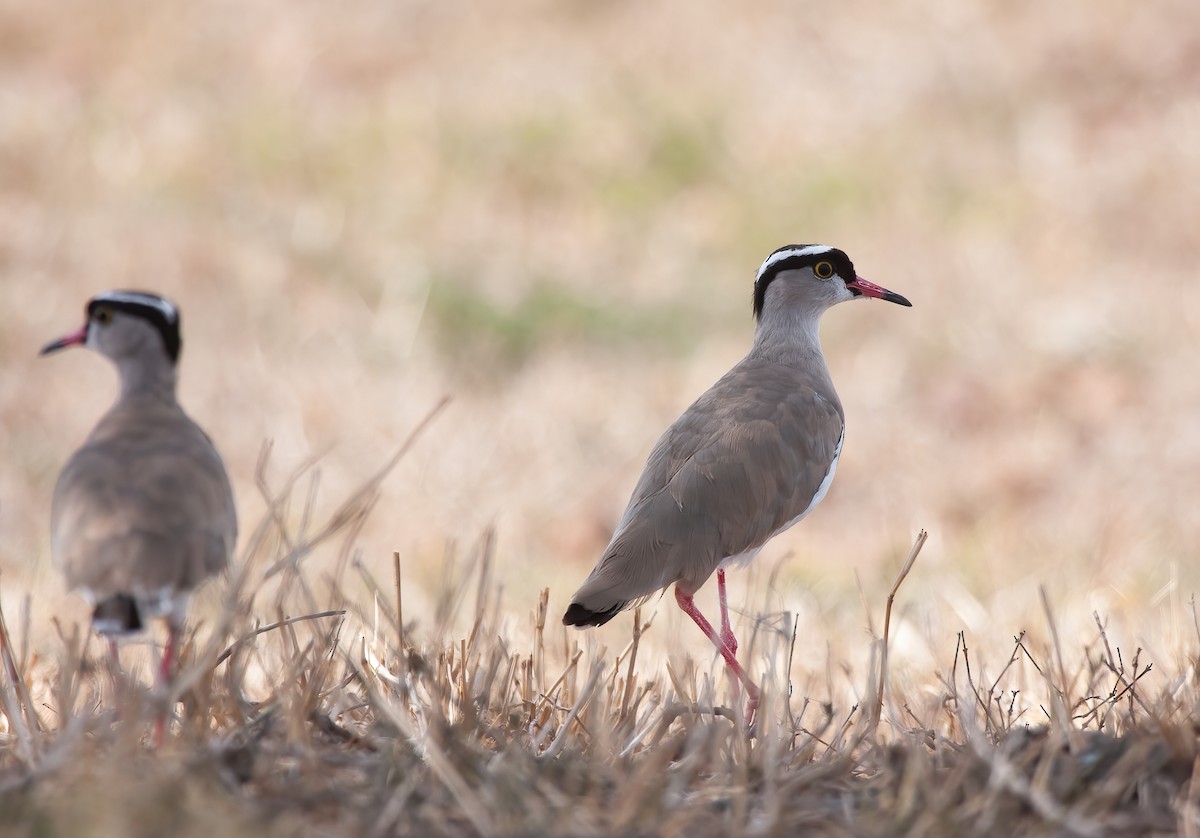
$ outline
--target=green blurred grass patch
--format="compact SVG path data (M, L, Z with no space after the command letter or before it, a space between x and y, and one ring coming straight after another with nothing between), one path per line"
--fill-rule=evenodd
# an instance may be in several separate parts
M453 364L464 367L481 365L490 371L516 370L536 352L544 351L548 345L568 345L623 349L653 349L674 354L687 352L697 341L696 321L701 314L680 302L630 308L615 302L603 302L578 294L560 284L545 280L535 281L526 292L508 305L491 299L481 290L462 280L441 277L432 283L425 309L425 322L431 325L438 349Z

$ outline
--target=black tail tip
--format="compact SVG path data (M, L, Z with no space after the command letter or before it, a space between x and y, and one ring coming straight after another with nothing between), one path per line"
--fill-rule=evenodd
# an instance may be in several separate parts
M626 603L622 602L602 611L597 611L589 609L578 603L572 603L568 608L563 617L563 624L569 626L583 627L590 626L600 626L608 622L625 607Z
M139 632L144 627L136 600L133 596L126 594L117 594L96 604L92 617L93 627L99 633L105 635L116 635Z

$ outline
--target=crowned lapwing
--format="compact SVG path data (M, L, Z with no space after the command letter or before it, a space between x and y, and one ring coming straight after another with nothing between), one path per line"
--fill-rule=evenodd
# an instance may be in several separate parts
M114 291L94 297L86 306L86 322L81 328L42 348L41 355L79 344L101 353L118 367L121 394L61 472L54 491L51 517L53 561L65 576L68 587L79 591L93 607L92 625L116 653L115 638L140 631L150 618L164 618L169 633L159 672L160 689L167 687L189 596L196 587L225 568L234 549L237 527L234 500L223 462L209 437L183 411L176 398L177 367L181 348L180 319L176 305L161 296L144 292ZM155 741L162 742L163 716L156 722Z
M656 443L611 541L564 615L563 624L582 627L604 624L622 610L673 584L677 603L709 637L749 696L748 716L753 716L759 692L737 661L737 642L729 625L724 568L750 561L769 540L807 516L826 495L835 473L844 437L844 415L822 353L818 336L820 315L837 303L871 297L910 307L909 300L859 277L846 253L824 245L788 245L773 252L762 264L754 281L753 308L757 326L751 351L675 421ZM722 630L718 634L696 606L692 597L716 570Z

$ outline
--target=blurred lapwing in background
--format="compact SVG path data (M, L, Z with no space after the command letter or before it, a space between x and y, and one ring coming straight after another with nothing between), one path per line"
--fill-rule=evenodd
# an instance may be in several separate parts
M846 253L824 245L788 245L773 252L761 265L754 283L753 310L757 323L751 351L673 423L656 443L611 541L564 615L563 624L582 627L603 625L622 610L673 584L677 603L711 640L748 694L747 718L753 718L760 692L736 659L738 644L729 622L724 569L750 561L769 540L806 517L824 498L834 477L844 438L844 414L819 343L819 320L825 311L838 303L871 297L911 307L909 300L859 277ZM721 616L719 634L694 604L694 595L715 570Z
M116 658L116 638L141 631L152 617L165 620L168 636L159 671L159 686L165 690L170 678L189 597L194 589L226 568L236 543L237 525L233 495L223 462L208 435L184 413L176 398L177 369L181 348L180 319L177 307L164 297L142 292L113 291L88 301L84 326L41 349L43 355L77 344L93 349L114 363L120 376L120 396L65 465L55 487L51 516L53 560L71 589L79 591L93 607L92 626L106 640ZM155 743L162 743L164 718L161 713L156 722Z

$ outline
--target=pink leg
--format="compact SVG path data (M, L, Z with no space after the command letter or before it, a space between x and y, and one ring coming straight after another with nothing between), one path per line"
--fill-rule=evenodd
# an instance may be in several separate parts
M717 578L721 623L721 640L731 651L735 656L738 649L738 643L732 631L728 614L725 573L723 569L718 569Z
M165 686L169 681L171 672L177 652L178 634L176 627L172 625L168 624L168 641L164 651L160 666L159 679L160 685Z
M170 681L171 672L177 652L178 635L177 628L168 620L168 637L167 644L164 650L160 666L158 681L159 690L165 695ZM165 726L166 708L159 710L155 723L154 745L156 749L162 746L165 734Z
M728 667L737 679L737 682L745 686L748 696L747 720L752 721L759 702L759 689L748 677L736 658L736 640L732 648L715 631L707 619L703 616L695 605L693 597L682 592L678 584L675 589L676 599L679 606L700 628L723 656ZM728 630L728 621L723 608L723 633ZM728 631L729 637L732 638L732 632ZM723 574L718 579L723 582Z

